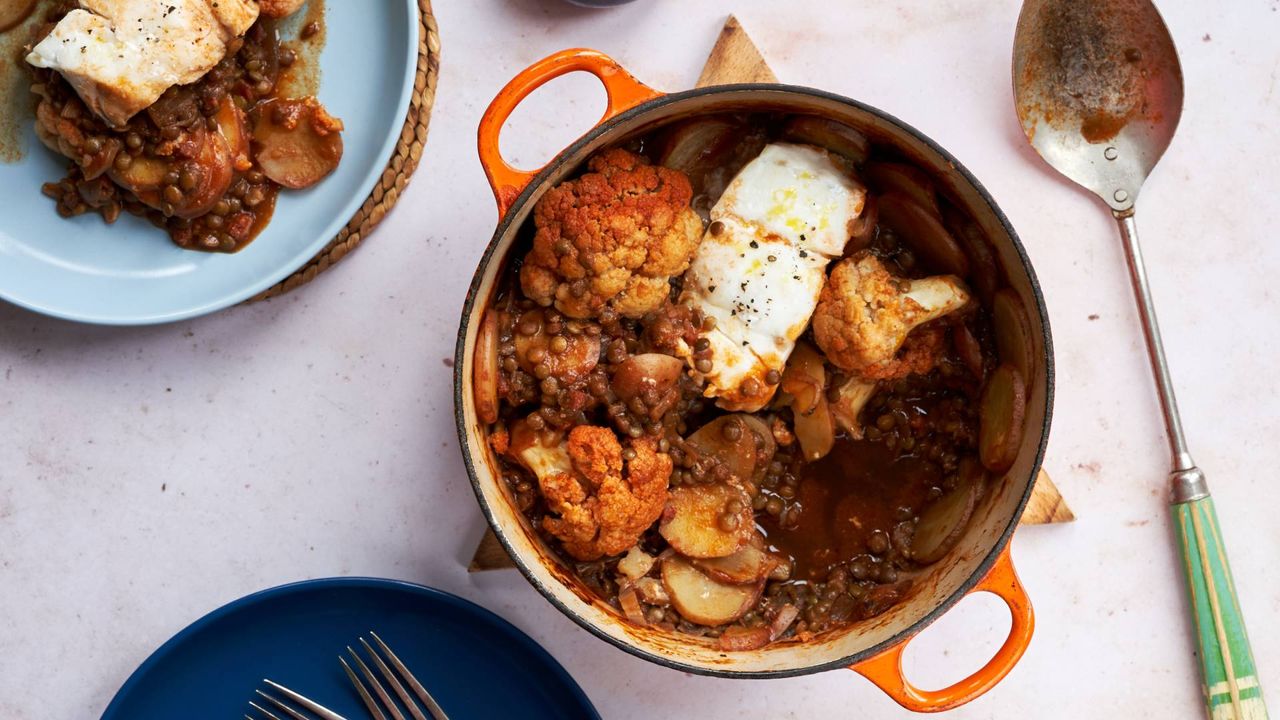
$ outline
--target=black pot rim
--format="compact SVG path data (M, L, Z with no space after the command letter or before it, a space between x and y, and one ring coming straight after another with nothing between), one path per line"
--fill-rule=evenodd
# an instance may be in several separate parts
M667 94L651 99L600 123L555 156L523 189L500 221L479 262L463 306L454 360L455 421L467 474L489 526L525 578L555 607L590 633L635 656L672 669L705 676L739 679L787 678L843 668L869 659L913 638L970 593L987 574L1008 545L1033 490L1045 454L1051 423L1055 382L1054 357L1049 319L1041 287L1021 239L986 189L958 159L926 135L892 115L842 95L803 86L769 83L744 83L708 87ZM467 383L463 373L465 345L470 315L478 298L481 281L514 217L530 198L567 159L595 139L654 110L699 97L739 92L756 92L784 96L802 95L845 104L877 117L907 132L951 164L974 189L999 221L1012 242L1029 281L1044 332L1044 360L1046 387L1046 403L1041 439L1021 498L1004 531L977 568L955 591L919 620L882 642L841 659L799 667L765 671L744 671L701 667L659 655L613 637L560 601L553 592L536 578L522 557L514 551L485 499L473 462L473 451L467 437L463 398Z

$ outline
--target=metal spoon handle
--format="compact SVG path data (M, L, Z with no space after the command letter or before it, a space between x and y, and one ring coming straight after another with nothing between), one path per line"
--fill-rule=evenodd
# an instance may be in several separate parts
M1138 239L1133 210L1116 214L1124 242L1126 257L1142 323L1148 352L1157 385L1172 455L1173 472L1169 475L1172 509L1194 615L1202 668L1203 687L1210 720L1266 720L1267 714L1213 503L1202 471L1195 465L1187 448Z
M1172 464L1175 471L1192 469L1194 465L1187 448L1153 302L1137 232L1133 209L1115 214L1122 234L1129 272L1142 323L1148 353L1157 387L1172 454Z
M1189 588L1199 650L1205 699L1210 720L1266 720L1268 716L1223 543L1212 498L1206 498L1172 505L1172 511Z

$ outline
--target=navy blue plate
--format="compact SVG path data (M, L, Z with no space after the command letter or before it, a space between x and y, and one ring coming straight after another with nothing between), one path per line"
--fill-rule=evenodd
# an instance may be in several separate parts
M369 717L341 668L337 656L371 629L381 636L430 691L452 720L472 718L600 718L579 686L551 656L520 630L491 612L465 600L434 589L397 581L367 578L331 578L291 584L255 593L207 614L160 647L128 679L104 713L103 720L187 720L243 718L255 690L267 676L353 720Z

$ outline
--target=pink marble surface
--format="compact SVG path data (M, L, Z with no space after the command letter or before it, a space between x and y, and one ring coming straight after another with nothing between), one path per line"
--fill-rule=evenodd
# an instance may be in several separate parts
M986 184L1022 235L1045 288L1057 346L1058 394L1048 467L1080 518L1074 525L1023 529L1014 540L1015 558L1038 611L1037 636L1021 665L991 694L954 713L956 718L1200 718L1193 650L1163 496L1165 448L1117 237L1101 205L1048 172L1022 141L1010 106L1009 55L1018 2L916 0L895 3L641 0L618 10L581 11L552 0L437 0L445 60L423 168L398 208L363 249L310 285L279 300L174 325L140 329L86 328L0 307L0 718L95 718L133 668L166 638L203 613L250 591L296 579L347 574L390 576L435 585L496 610L539 640L573 672L607 718L901 717L906 714L868 683L848 671L760 683L707 679L661 669L616 650L575 627L514 572L468 575L463 564L484 529L457 450L452 418L450 358L465 285L497 218L474 152L474 128L490 97L515 71L556 49L580 44L606 50L655 88L690 87L727 13L737 13L782 79L848 95L896 114L948 147ZM1182 129L1138 204L1149 264L1190 441L1214 488L1265 688L1280 689L1280 528L1270 503L1280 460L1280 400L1273 386L1280 346L1272 273L1280 272L1280 128L1280 1L1209 2L1161 2L1183 59L1187 88ZM956 680L993 653L1009 621L999 602L981 596L964 602L923 635L907 654L908 671L923 686ZM506 145L515 160L534 165L588 126L603 105L593 80L573 76L551 85L514 118Z

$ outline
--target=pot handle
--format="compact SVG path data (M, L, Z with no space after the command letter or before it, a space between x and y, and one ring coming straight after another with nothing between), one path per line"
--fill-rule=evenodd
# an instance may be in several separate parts
M1018 578L1011 559L1010 548L1006 546L987 575L970 592L990 592L1001 598L1009 608L1013 620L1009 636L991 660L974 674L944 689L933 691L919 689L908 681L903 673L902 656L911 639L905 641L872 658L849 667L864 676L902 706L915 712L937 712L951 709L972 701L992 688L1008 674L1024 654L1034 631L1034 615L1030 600Z
M532 92L554 78L575 71L586 71L596 76L603 83L607 98L606 110L599 122L603 122L645 101L664 94L641 83L609 56L591 49L575 48L560 51L534 63L514 77L497 95L484 113L478 128L478 149L481 162L495 195L500 218L504 216L516 198L542 168L528 171L515 168L502 158L499 146L499 138L503 125L520 102Z

